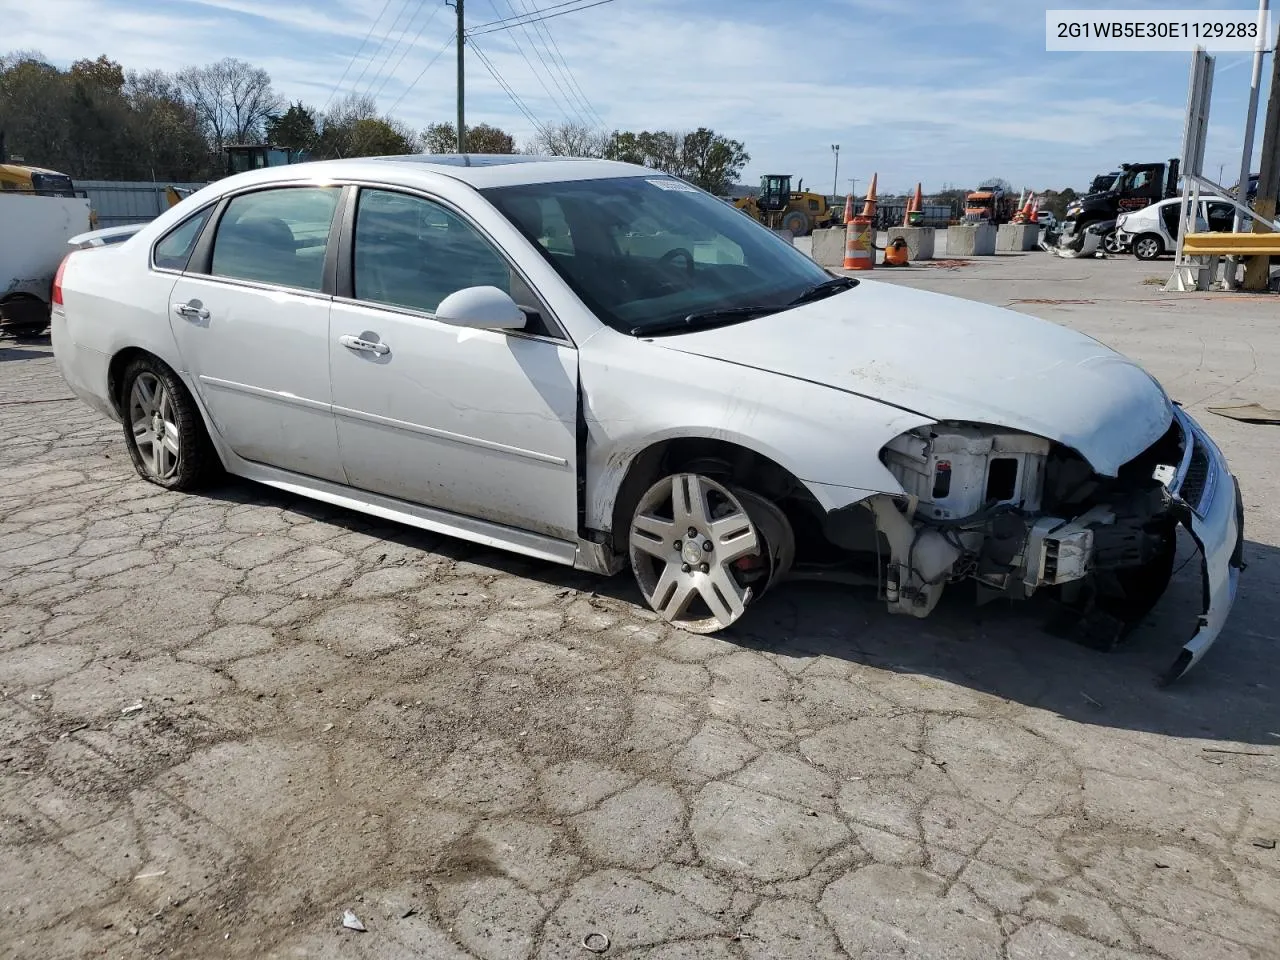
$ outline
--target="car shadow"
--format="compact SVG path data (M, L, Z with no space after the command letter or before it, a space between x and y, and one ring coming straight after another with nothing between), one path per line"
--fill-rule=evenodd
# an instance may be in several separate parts
M27 360L53 357L52 349L15 348L8 346L0 346L0 362L9 361ZM31 341L18 341L18 343L26 343Z
M1218 641L1189 675L1164 687L1158 682L1190 635L1200 610L1199 556L1183 539L1172 584L1150 615L1112 652L1100 652L1050 634L1043 628L1055 608L1048 601L998 602L975 608L962 589L953 588L927 619L889 614L873 589L802 581L783 583L760 600L742 622L717 636L742 647L798 661L830 656L875 669L938 679L1088 724L1184 738L1245 742L1280 749L1280 677L1280 548L1246 540L1244 557L1249 567L1242 576L1236 604ZM205 495L215 499L268 505L437 555L644 607L644 602L629 573L605 578L384 521L244 481L234 481Z

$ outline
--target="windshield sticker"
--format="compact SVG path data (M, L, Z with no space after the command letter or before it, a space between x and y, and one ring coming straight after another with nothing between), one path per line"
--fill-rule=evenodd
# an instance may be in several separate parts
M647 179L646 182L663 190L681 192L698 192L697 188L680 180L669 178L663 178L661 179Z

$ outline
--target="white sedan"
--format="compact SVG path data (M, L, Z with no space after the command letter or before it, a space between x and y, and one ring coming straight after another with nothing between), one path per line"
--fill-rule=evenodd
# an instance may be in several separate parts
M1089 337L1011 311L827 272L770 231L684 181L636 166L602 161L526 157L414 156L305 164L259 170L218 181L187 198L121 243L70 254L57 273L52 341L61 373L81 398L122 424L139 475L164 487L186 491L224 471L333 504L606 575L631 567L646 602L665 619L695 632L727 628L787 575L819 570L874 584L892 612L928 616L948 583L975 581L980 599L1049 593L1109 646L1148 611L1170 582L1177 524L1187 527L1203 553L1204 611L1166 677L1184 674L1218 636L1234 598L1241 563L1242 515L1238 487L1217 447L1144 370Z

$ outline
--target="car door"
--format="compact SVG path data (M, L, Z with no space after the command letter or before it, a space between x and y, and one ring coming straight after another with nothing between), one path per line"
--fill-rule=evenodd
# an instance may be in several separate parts
M239 194L223 202L172 292L170 320L182 359L223 440L243 459L337 482L344 481L332 412L328 363L330 294L325 290L326 254L342 186L277 186Z
M457 210L423 196L363 187L346 216L331 323L330 349L334 410L344 470L353 487L564 539L573 539L578 531L578 375L576 350L496 245ZM456 327L435 319L433 311L446 296L463 288L496 285L513 296L531 318L527 330L514 332Z

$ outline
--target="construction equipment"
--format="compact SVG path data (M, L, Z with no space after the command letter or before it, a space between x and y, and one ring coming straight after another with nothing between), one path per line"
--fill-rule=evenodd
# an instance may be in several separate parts
M966 195L963 223L987 223L997 225L1009 222L1015 211L1015 202L1013 197L1009 196L998 183L986 183Z
M1100 234L1100 246L1106 253L1115 254L1123 252L1113 222L1123 213L1139 210L1175 195L1180 177L1179 159L1173 158L1163 162L1123 164L1119 173L1104 190L1090 193L1068 205L1056 251L1063 256L1078 255L1082 250L1088 228L1111 223L1110 227L1092 232ZM1094 179L1094 185L1105 178L1101 176Z
M230 144L222 146L226 159L226 175L229 176L257 169L305 162L311 159L310 151L264 144Z
M837 226L842 222L835 207L830 204L827 197L821 194L803 191L803 180L798 181L796 191L791 190L791 175L770 174L762 177L758 196L741 198L734 201L735 207L773 229L786 229L794 236L806 236L815 229Z

